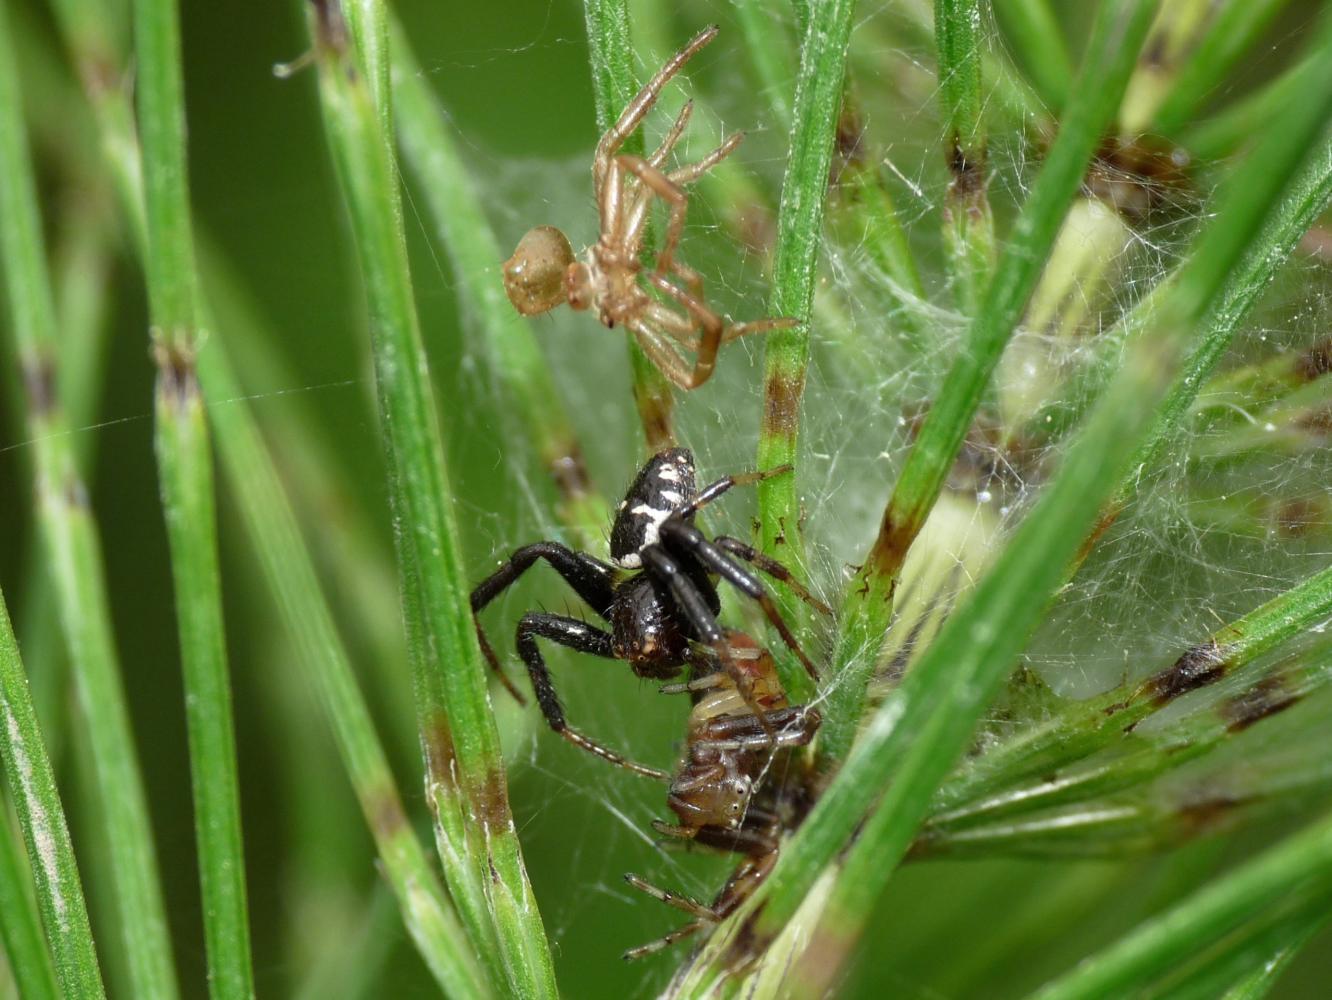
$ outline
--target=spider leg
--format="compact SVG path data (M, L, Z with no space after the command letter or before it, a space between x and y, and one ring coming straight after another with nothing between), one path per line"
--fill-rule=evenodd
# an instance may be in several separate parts
M654 898L685 913L704 921L715 922L718 918L712 908L688 896L661 889L632 873L626 873L624 879L628 884Z
M625 325L634 335L639 345L662 374L677 387L687 390L697 387L702 381L694 381L694 372L688 361L666 342L663 337L644 321L630 318Z
M793 471L793 466L787 462L771 469L732 474L715 481L696 493L691 501L676 512L680 517L687 518L695 514L701 509L719 498L731 489L738 486L748 486Z
M479 643L488 664L519 703L525 703L525 699L503 671L499 660L476 616L491 601L514 582L539 559L545 559L598 615L605 619L613 599L614 570L610 566L582 553L575 552L556 542L537 542L516 550L505 563L472 591L470 599Z
M760 581L736 563L709 541L697 527L674 515L662 522L659 531L661 542L679 546L692 555L705 567L757 602L771 624L775 627L785 643L799 658L812 679L817 680L819 676L817 670L802 649Z
M726 138L721 145L699 161L676 168L667 174L668 179L678 185L688 184L697 179L732 153L745 137L745 132L736 132Z
M811 741L821 721L818 711L801 706L790 706L782 709L772 709L765 713L766 720L772 728L772 732L765 731L758 716L724 716L709 720L702 744L720 750L742 750L770 748L776 749L805 745Z
M665 86L695 54L714 39L719 29L714 24L700 32L668 61L624 109L616 123L604 134L598 145L594 160L594 180L596 191L600 191L605 170L610 160L656 102Z
M657 256L656 273L663 276L669 269L683 232L688 202L687 194L671 178L642 157L622 153L614 158L614 165L637 178L643 186L643 191L629 214L630 223L625 227L632 231L647 209L650 195L655 195L667 203L669 214L665 237Z
M661 544L648 545L641 553L644 568L652 572L653 576L667 586L673 599L697 634L700 641L710 647L733 682L746 704L761 722L765 717L765 712L755 695L752 678L736 664L730 643L703 595L694 583L681 570ZM669 524L674 518L667 518L663 525Z
M701 920L693 920L683 925L679 928L649 943L627 950L621 957L626 961L633 961L661 951L695 934L711 923Z
M517 649L527 668L539 707L551 728L569 742L615 765L647 777L665 781L671 777L665 772L635 763L569 727L548 670L536 642L536 638L543 638L578 651L613 659L612 636L577 619L554 614L530 612L519 621L516 632Z
M794 576L789 568L780 562L765 555L752 546L730 536L719 536L712 540L718 548L749 562L768 575L781 582L800 599L823 614L831 617L832 609L821 600L810 593Z
M683 132L692 114L693 108L693 100L688 100L683 106L671 128L663 139L657 150L648 158L648 162L654 167L658 168L663 164Z

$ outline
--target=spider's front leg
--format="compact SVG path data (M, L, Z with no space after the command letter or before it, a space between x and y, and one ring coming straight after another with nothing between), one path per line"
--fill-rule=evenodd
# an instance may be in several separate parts
M665 86L695 54L714 39L718 32L717 26L713 25L701 31L670 59L623 110L619 119L603 136L598 145L594 161L594 181L596 189L600 190L606 170L610 160L656 102Z
M663 542L689 553L711 572L716 574L757 602L769 621L777 630L786 645L797 655L811 678L817 681L819 677L817 669L805 654L774 603L759 580L729 558L702 534L697 527L677 517L670 517L663 522L659 530L659 536Z
M541 712L553 730L572 744L590 752L615 765L656 780L668 781L671 776L665 772L636 763L569 727L548 670L536 641L541 637L574 650L614 660L612 636L577 619L555 614L531 612L522 617L516 631L517 649L526 666Z
M469 596L480 647L489 665L512 695L522 704L525 700L503 671L501 664L482 627L478 616L481 610L512 584L539 559L547 561L593 610L604 619L613 600L614 571L611 567L585 554L573 551L558 543L543 541L524 546L515 551L493 574L475 587Z

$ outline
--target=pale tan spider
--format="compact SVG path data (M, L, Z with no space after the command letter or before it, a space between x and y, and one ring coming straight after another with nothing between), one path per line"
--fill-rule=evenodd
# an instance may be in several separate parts
M504 287L515 308L524 315L539 315L565 302L576 310L595 308L602 324L609 328L626 327L665 377L684 390L695 388L712 376L719 346L741 336L794 325L795 320L772 318L734 325L710 309L704 301L702 276L674 258L685 222L687 196L683 189L731 153L744 137L735 132L703 160L668 171L661 168L689 122L693 103L687 101L657 150L647 158L617 152L657 101L664 87L686 62L716 36L718 28L710 25L673 56L626 107L617 122L599 141L593 164L594 192L600 215L600 238L577 261L567 237L554 226L539 226L527 232L504 267ZM640 258L652 199L660 198L668 205L669 217L663 244L652 269L646 271ZM671 341L696 353L692 364Z

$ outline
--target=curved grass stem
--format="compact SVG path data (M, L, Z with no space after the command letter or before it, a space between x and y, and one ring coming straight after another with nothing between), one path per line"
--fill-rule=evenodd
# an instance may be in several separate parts
M476 949L502 969L509 989L523 996L553 996L554 976L541 919L526 876L509 806L506 778L470 607L441 436L411 285L392 142L386 12L379 2L350 5L318 4L312 9L312 28L326 128L354 234L370 312L375 377L396 534L402 601L418 703L418 721L426 762L428 799L435 813L437 841L450 889Z
M12 797L22 826L40 910L61 996L99 999L104 993L80 878L52 768L46 752L28 690L27 680L2 594L0 599L0 749ZM39 967L18 970L20 982L41 976ZM11 963L21 956L10 954Z

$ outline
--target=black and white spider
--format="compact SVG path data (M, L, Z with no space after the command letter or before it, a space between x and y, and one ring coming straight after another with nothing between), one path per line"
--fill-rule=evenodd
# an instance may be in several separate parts
M694 644L707 651L733 676L742 695L758 717L765 715L750 691L748 675L736 666L725 634L717 620L720 604L714 578L723 579L758 603L787 646L795 652L812 678L818 675L758 578L735 560L744 560L784 583L801 598L827 615L829 609L805 590L784 566L737 539L722 536L709 540L693 522L698 511L736 485L746 485L789 471L789 467L725 477L696 492L694 459L689 449L673 448L659 452L643 466L619 506L610 535L612 565L548 540L521 547L471 594L472 613L477 614L540 558L546 560L610 628L610 632L569 616L540 612L527 612L516 626L516 650L525 664L542 713L553 730L572 743L622 767L650 777L669 781L668 773L634 763L569 727L537 642L541 638L596 656L627 661L637 677L670 680L698 658ZM498 660L478 621L480 644L492 667L503 676Z

